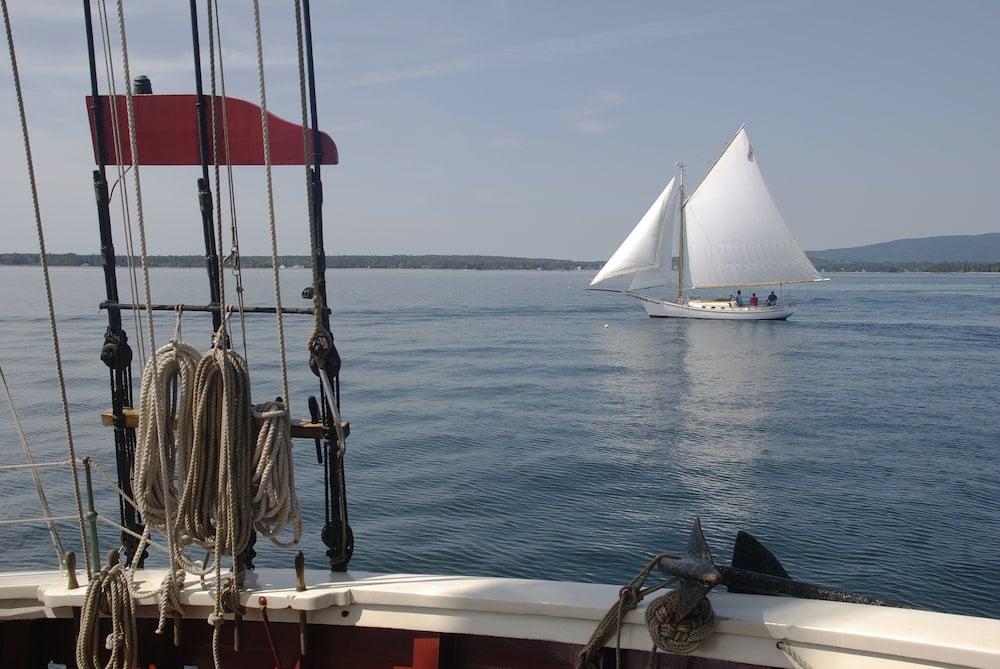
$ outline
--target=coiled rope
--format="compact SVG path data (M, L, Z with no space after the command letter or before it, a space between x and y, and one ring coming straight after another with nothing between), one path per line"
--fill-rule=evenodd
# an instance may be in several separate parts
M657 649L676 654L687 654L696 649L700 642L712 634L715 627L715 617L708 599L703 599L693 612L680 621L676 621L677 603L680 590L673 589L653 600L646 608L645 619L650 636L654 643L648 666L652 668L655 662ZM619 591L618 601L613 604L598 624L587 643L578 655L577 666L583 669L596 669L599 665L596 657L610 635L616 634L616 667L621 667L621 632L625 617L631 611L637 608L646 595L676 582L675 577L647 587L643 587L651 572L663 557L678 558L673 554L663 553L653 558L630 582Z
M252 487L256 492L252 501L254 512L253 522L256 530L280 547L289 547L298 543L302 533L302 521L299 503L294 486L293 454L289 413L284 402L276 401L254 407L254 415L261 425L254 454L255 468ZM292 539L288 542L282 542L277 538L290 524L292 528Z
M680 591L675 589L653 600L647 607L645 614L646 625L657 649L676 654L688 654L694 651L702 641L714 632L716 621L710 601L706 598L702 599L691 613L677 621L678 602Z
M252 523L250 508L252 457L255 448L249 378L245 362L239 355L228 349L215 348L202 358L196 371L192 395L194 403L194 438L187 469L187 479L179 505L178 522L187 540L193 541L218 555L238 555L249 545Z
M176 338L159 349L144 368L140 395L142 402L133 476L133 489L138 509L146 524L151 525L165 534L173 534L172 514L177 507L178 490L184 488L194 435L193 406L190 396L201 354L193 347L180 341Z
M103 568L90 582L81 611L80 626L76 648L76 662L79 669L133 669L137 662L136 604L131 594L131 586L127 571L120 563ZM111 653L106 663L101 662L99 624L102 611L110 612L111 631L104 639L103 648Z

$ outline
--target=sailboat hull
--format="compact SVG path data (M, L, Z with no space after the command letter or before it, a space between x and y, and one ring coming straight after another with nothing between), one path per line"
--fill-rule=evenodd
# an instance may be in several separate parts
M769 306L738 306L726 300L663 300L633 293L626 293L642 302L648 316L652 318L682 318L712 320L785 320L795 312L796 306L788 304Z

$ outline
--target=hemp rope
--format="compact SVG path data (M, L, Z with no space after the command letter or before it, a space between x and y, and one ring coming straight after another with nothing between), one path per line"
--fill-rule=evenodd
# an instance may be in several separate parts
M194 438L187 471L187 478L180 502L178 521L185 538L221 555L238 556L249 544L252 521L249 503L252 470L253 434L249 381L244 360L232 350L215 348L203 357L196 371L192 396L194 403Z
M710 601L706 598L701 601L693 612L680 621L675 622L679 590L674 589L655 599L646 608L645 619L654 647L649 660L649 666L654 667L657 648L676 654L686 654L692 652L700 642L712 634L716 623ZM620 589L618 601L612 605L599 622L587 643L578 655L577 666L586 669L597 668L596 656L612 633L617 634L616 649L616 667L621 667L621 632L625 617L631 611L637 608L646 595L675 582L675 577L648 587L642 587L662 557L678 557L665 552L654 557L627 585Z
M254 455L255 468L253 482L255 493L252 503L254 511L253 522L257 531L282 548L298 544L302 534L302 522L299 503L294 486L293 452L288 409L284 403L275 401L254 407L254 415L261 423ZM292 526L293 535L290 542L281 542L277 537L288 525Z
M159 349L150 359L143 372L140 395L140 419L132 483L137 507L145 523L154 527L169 537L173 534L172 511L177 508L178 490L183 489L193 440L193 420L190 394L201 355L194 347L175 339Z
M778 649L782 651L791 662L797 669L810 669L810 665L805 660L787 640L781 640L776 645Z
M137 661L136 605L131 593L131 586L126 569L120 563L104 568L90 581L80 615L80 630L77 637L76 662L79 669L116 669L134 669ZM102 609L107 609L111 618L111 631L104 640L104 648L111 652L108 661L102 664L100 659L99 636L99 626Z
M271 258L279 355L283 394L286 407L290 408L290 399L287 370L286 351L283 321L277 242L277 233L272 176L272 162L267 105L260 13L258 0L254 0L253 5L259 94L266 192L268 220L271 248Z
M652 601L646 609L645 618L651 637L656 647L664 651L676 654L688 654L694 651L702 641L714 632L716 621L710 601L706 598L701 599L695 609L681 620L677 620L678 603L680 591L675 589L668 592Z

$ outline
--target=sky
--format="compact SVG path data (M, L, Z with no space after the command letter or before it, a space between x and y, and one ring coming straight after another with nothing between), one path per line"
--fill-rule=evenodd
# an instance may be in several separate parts
M583 260L605 260L625 237L683 161L692 186L744 122L765 179L794 236L806 250L851 247L904 238L1000 232L1000 2L967 0L706 0L702 2L555 0L312 0L320 127L339 145L340 165L323 167L326 254L483 254ZM96 253L99 247L91 174L94 165L84 100L90 89L81 6L77 0L7 0L28 122L46 251ZM131 76L147 75L158 94L194 91L188 2L144 3L126 8L125 23ZM145 167L140 170L145 234L149 254L197 254L204 250L196 197L197 167ZM39 247L9 59L0 68L0 175L3 197L0 252L37 252ZM288 121L301 119L292 2L260 2L267 109ZM229 1L220 8L222 72L229 96L260 102L252 3ZM250 256L271 253L265 171L244 166L235 170L239 251ZM309 252L303 168L275 167L272 177L279 254ZM208 37L203 15L201 42L208 85ZM116 250L123 253L124 225L116 219ZM223 226L227 246L232 225L228 212Z

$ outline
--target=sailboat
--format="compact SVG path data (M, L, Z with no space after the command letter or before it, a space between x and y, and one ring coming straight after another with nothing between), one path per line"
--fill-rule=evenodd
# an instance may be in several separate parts
M741 126L690 196L684 196L684 166L678 162L681 176L672 178L643 217L589 284L592 289L610 279L625 276L633 277L626 290L616 290L641 301L649 317L743 320L784 320L793 314L797 306L779 298L773 291L767 298L745 289L823 280L794 238L772 198L761 175L745 126ZM676 298L660 299L639 291L668 285L675 280L677 287ZM726 289L729 297L701 298L692 291ZM677 271L671 267L675 222L678 228Z
M38 462L23 441L26 463L2 468L34 475L44 519L11 518L10 510L23 504L22 494L3 506L0 521L19 525L26 519L50 528L59 563L47 567L36 560L0 574L0 647L5 667L249 667L349 667L363 669L514 669L665 666L706 667L1000 667L1000 620L887 607L871 598L795 581L766 549L745 533L737 536L731 565L717 565L696 519L683 557L666 553L637 557L637 576L626 585L449 574L373 573L349 568L355 541L348 523L344 460L349 423L340 417L339 356L333 344L326 294L320 166L338 163L335 144L318 130L311 58L299 53L311 103L301 126L281 122L265 109L195 87L195 94L161 95L138 77L134 93L99 92L95 71L87 106L97 167L93 172L106 292L100 304L109 322L92 381L106 389L111 378L111 408L101 417L109 436L86 447L116 458L118 480L77 448L70 432L68 388L60 382L62 402L48 408L47 426L66 424L68 459ZM220 254L209 178L198 178L210 302L160 305L134 291L134 304L119 296L105 168L136 177L144 165L192 165L205 175L216 165L294 164L307 166L312 262L311 309L226 303L225 280L238 272L236 253ZM250 317L256 313L311 316L316 324L307 346L320 400L309 402L310 419L292 421L284 399L254 411L228 316L247 317L246 332L260 331ZM292 528L292 549L302 531L315 531L327 547L328 569L307 569L300 551L284 567L254 568L251 536L269 536L279 525ZM285 460L289 438L315 447L326 504L325 525L306 529L295 498L291 460ZM204 355L179 337L154 348L154 311L211 313L214 342ZM73 486L73 511L60 516L45 500L38 470L59 467L61 485ZM57 329L80 327L76 321L60 322L48 290L54 364L62 380ZM93 500L102 478L118 503L110 513ZM132 364L148 350L139 396L133 397ZM83 2L91 68L96 66L89 0ZM78 524L79 539L58 540L56 522ZM308 1L299 28L311 55ZM97 531L98 520L122 532L110 542ZM10 52L15 52L6 3L2 2ZM42 272L49 286L43 235L39 235ZM191 21L197 57L198 15L193 1ZM144 313L147 328L121 312ZM29 127L17 88L22 127ZM134 359L130 342L143 344ZM34 375L11 382L36 383ZM187 554L201 548L198 562ZM139 253L146 267L145 241Z

